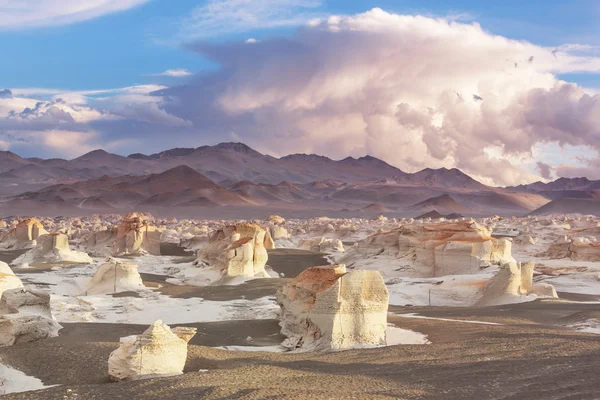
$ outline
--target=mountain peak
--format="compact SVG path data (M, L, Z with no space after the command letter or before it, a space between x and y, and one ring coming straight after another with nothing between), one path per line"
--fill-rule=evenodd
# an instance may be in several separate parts
M260 153L243 143L237 142L223 142L213 146L216 148L235 151L235 152L255 154L260 154Z

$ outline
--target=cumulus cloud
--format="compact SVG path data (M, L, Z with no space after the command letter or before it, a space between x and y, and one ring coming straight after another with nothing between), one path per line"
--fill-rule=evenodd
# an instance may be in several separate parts
M314 10L322 5L322 0L208 0L207 3L194 9L189 17L182 21L181 28L179 35L183 40L189 40L233 33L245 32L250 30L299 25L319 16Z
M509 184L529 182L538 178L536 170L523 170L521 163L512 161L517 155L524 160L532 158L532 148L539 143L556 142L563 144L599 146L598 127L600 97L588 94L575 85L558 80L555 74L574 71L596 73L600 71L600 59L578 47L578 55L570 52L573 46L560 48L556 58L553 49L489 34L476 23L468 24L442 19L389 13L378 9L353 16L334 16L311 22L290 38L264 40L250 47L240 43L219 44L200 42L188 47L221 65L220 71L197 78L192 83L158 92L176 101L163 104L167 111L199 126L205 126L214 136L235 133L254 146L275 154L298 151L323 153L336 157L369 153L408 171L429 167L458 167L488 183ZM489 148L501 149L499 153L490 156Z
M192 73L186 69L169 69L160 73L150 75L152 76L173 77L179 78L180 77L184 77L192 75Z
M104 15L133 8L150 0L79 0L75 1L57 0L3 0L0 4L0 29L19 29L44 26L61 25L65 25L92 19Z
M5 90L0 90L0 98L11 98L12 96L12 91L9 89L3 89Z

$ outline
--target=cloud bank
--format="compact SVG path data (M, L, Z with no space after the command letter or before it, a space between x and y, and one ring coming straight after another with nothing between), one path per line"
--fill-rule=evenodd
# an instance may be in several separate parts
M600 96L557 78L557 74L577 72L600 73L600 58L589 47L572 45L548 48L487 33L476 23L468 24L442 19L395 14L375 9L355 16L334 16L309 22L289 38L262 39L249 45L243 41L227 43L196 42L187 47L217 63L221 68L196 75L179 86L154 88L134 87L112 92L45 93L53 98L38 106L35 94L13 88L11 99L0 99L0 139L10 146L19 146L12 138L47 132L79 132L85 143L110 144L119 152L149 152L177 146L195 146L227 140L240 140L260 150L277 156L295 152L318 153L337 158L370 154L410 172L427 167L457 167L488 184L507 185L526 183L556 174L591 172L600 143ZM576 150L557 159L539 157L541 147L568 146Z

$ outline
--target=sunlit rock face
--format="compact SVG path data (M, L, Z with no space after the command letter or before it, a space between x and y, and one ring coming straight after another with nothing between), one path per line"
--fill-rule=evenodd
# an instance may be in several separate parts
M266 230L255 224L239 224L226 227L215 232L211 238L211 242L197 252L196 265L206 265L217 269L220 271L223 278L244 277L269 277L265 270L265 266L268 259L268 254L265 246Z
M17 265L26 263L30 264L49 263L59 263L63 262L72 263L92 263L93 261L89 255L83 252L74 251L70 249L69 243L67 235L60 233L52 233L44 235L38 237L36 241L36 245L33 249L14 260L13 264Z
M11 229L2 233L0 236L0 247L8 249L24 249L34 247L36 243L36 239L40 236L48 234L41 222L34 218L29 218L19 222Z
M21 280L17 277L9 266L5 262L0 262L0 297L3 292L10 289L14 289L23 287Z
M150 225L143 215L134 212L126 215L119 226L116 241L112 248L112 256L130 255L145 254L160 255L160 244L161 232L155 227Z
M546 284L533 284L533 274L535 266L534 262L519 263L515 262L511 262L503 265L481 290L479 294L479 298L476 304L478 306L490 306L520 302L524 296L533 295L540 297L558 298L556 291L552 285Z
M112 248L117 239L118 233L118 228L108 228L83 235L78 246L78 249L85 251L94 256L103 257L112 255Z
M130 262L113 259L111 258L101 265L89 284L84 294L86 295L107 294L139 290L145 288L136 264Z
M187 345L196 332L196 328L179 327L172 329L167 325L158 320L140 335L134 335L121 338L119 348L111 353L108 362L108 373L114 380L134 380L165 376L182 375L187 357Z
M50 305L50 294L44 291L30 288L18 288L3 291L0 301L0 346L10 346L19 343L29 342L58 336L58 331L62 328L52 316Z
M381 275L376 271L368 271L358 270L347 272L344 265L309 267L290 283L279 290L277 294L277 300L281 307L280 325L282 334L288 337L282 345L292 350L309 351L322 351L367 346L386 345L387 317L389 295Z
M472 220L463 221L437 224L405 225L391 231L374 234L359 242L353 247L347 251L347 255L339 260L340 262L351 263L359 263L363 260L380 256L398 259L398 264L406 266L413 271L413 275L425 277L433 277L462 274L473 274L490 265L513 261L511 254L511 242L506 239L493 239L489 230Z

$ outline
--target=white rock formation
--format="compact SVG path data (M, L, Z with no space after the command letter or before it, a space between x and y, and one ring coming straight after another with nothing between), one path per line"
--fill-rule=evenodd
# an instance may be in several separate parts
M36 241L36 245L33 249L14 260L12 265L28 264L51 263L92 263L93 261L89 255L83 252L75 251L70 249L67 235L59 233L50 233L38 237Z
M259 226L254 224L240 224L233 226L228 226L216 232L213 236L213 242L208 244L197 252L196 265L207 265L220 271L223 279L237 277L269 277L265 270L265 266L268 259L268 255L264 245L267 232Z
M492 238L489 230L472 220L466 220L458 222L416 225L404 225L392 231L374 234L359 242L347 251L345 256L338 260L347 264L358 263L366 259L377 257L386 257L398 260L394 263L406 269L412 276L427 277L477 273L483 268L493 264L500 264L515 261L511 254L511 244L509 240Z
M50 305L50 294L41 290L26 288L20 288L3 291L0 301L0 346L10 346L17 343L30 342L50 337L54 337L58 336L58 331L62 328L52 316Z
M0 244L2 248L11 249L26 249L35 246L37 238L48 233L44 228L41 222L34 218L29 218L19 222L11 229L0 234Z
M143 215L134 212L126 215L119 226L116 240L111 251L113 256L145 254L160 255L160 244L161 232L155 227L150 225Z
M111 353L108 362L108 374L116 380L133 380L165 376L182 375L187 357L187 345L196 332L196 328L179 327L172 329L167 325L158 320L151 325L147 330L140 335L134 335L121 338L119 348Z
M83 235L78 246L79 249L87 252L93 256L102 257L110 256L112 253L112 247L117 240L118 232L118 228L109 228L93 232Z
M545 297L558 298L554 286L547 284L533 284L533 274L535 266L534 262L521 263L512 262L504 264L480 291L478 300L475 306L490 306L515 303L523 300L525 296L532 295L536 295L539 297Z
M9 266L9 265L3 262L0 262L0 297L3 292L10 289L14 289L23 287L21 280L17 277Z
M281 331L287 338L282 345L292 350L309 351L319 351L366 346L386 345L387 314L389 295L381 275L376 271L357 270L347 273L344 265L334 265L308 268L290 283L278 291L277 300L282 309L280 319Z
M89 284L85 292L86 295L106 294L117 293L127 291L136 291L144 288L143 282L138 270L137 265L131 262L123 261L111 258L101 265Z

